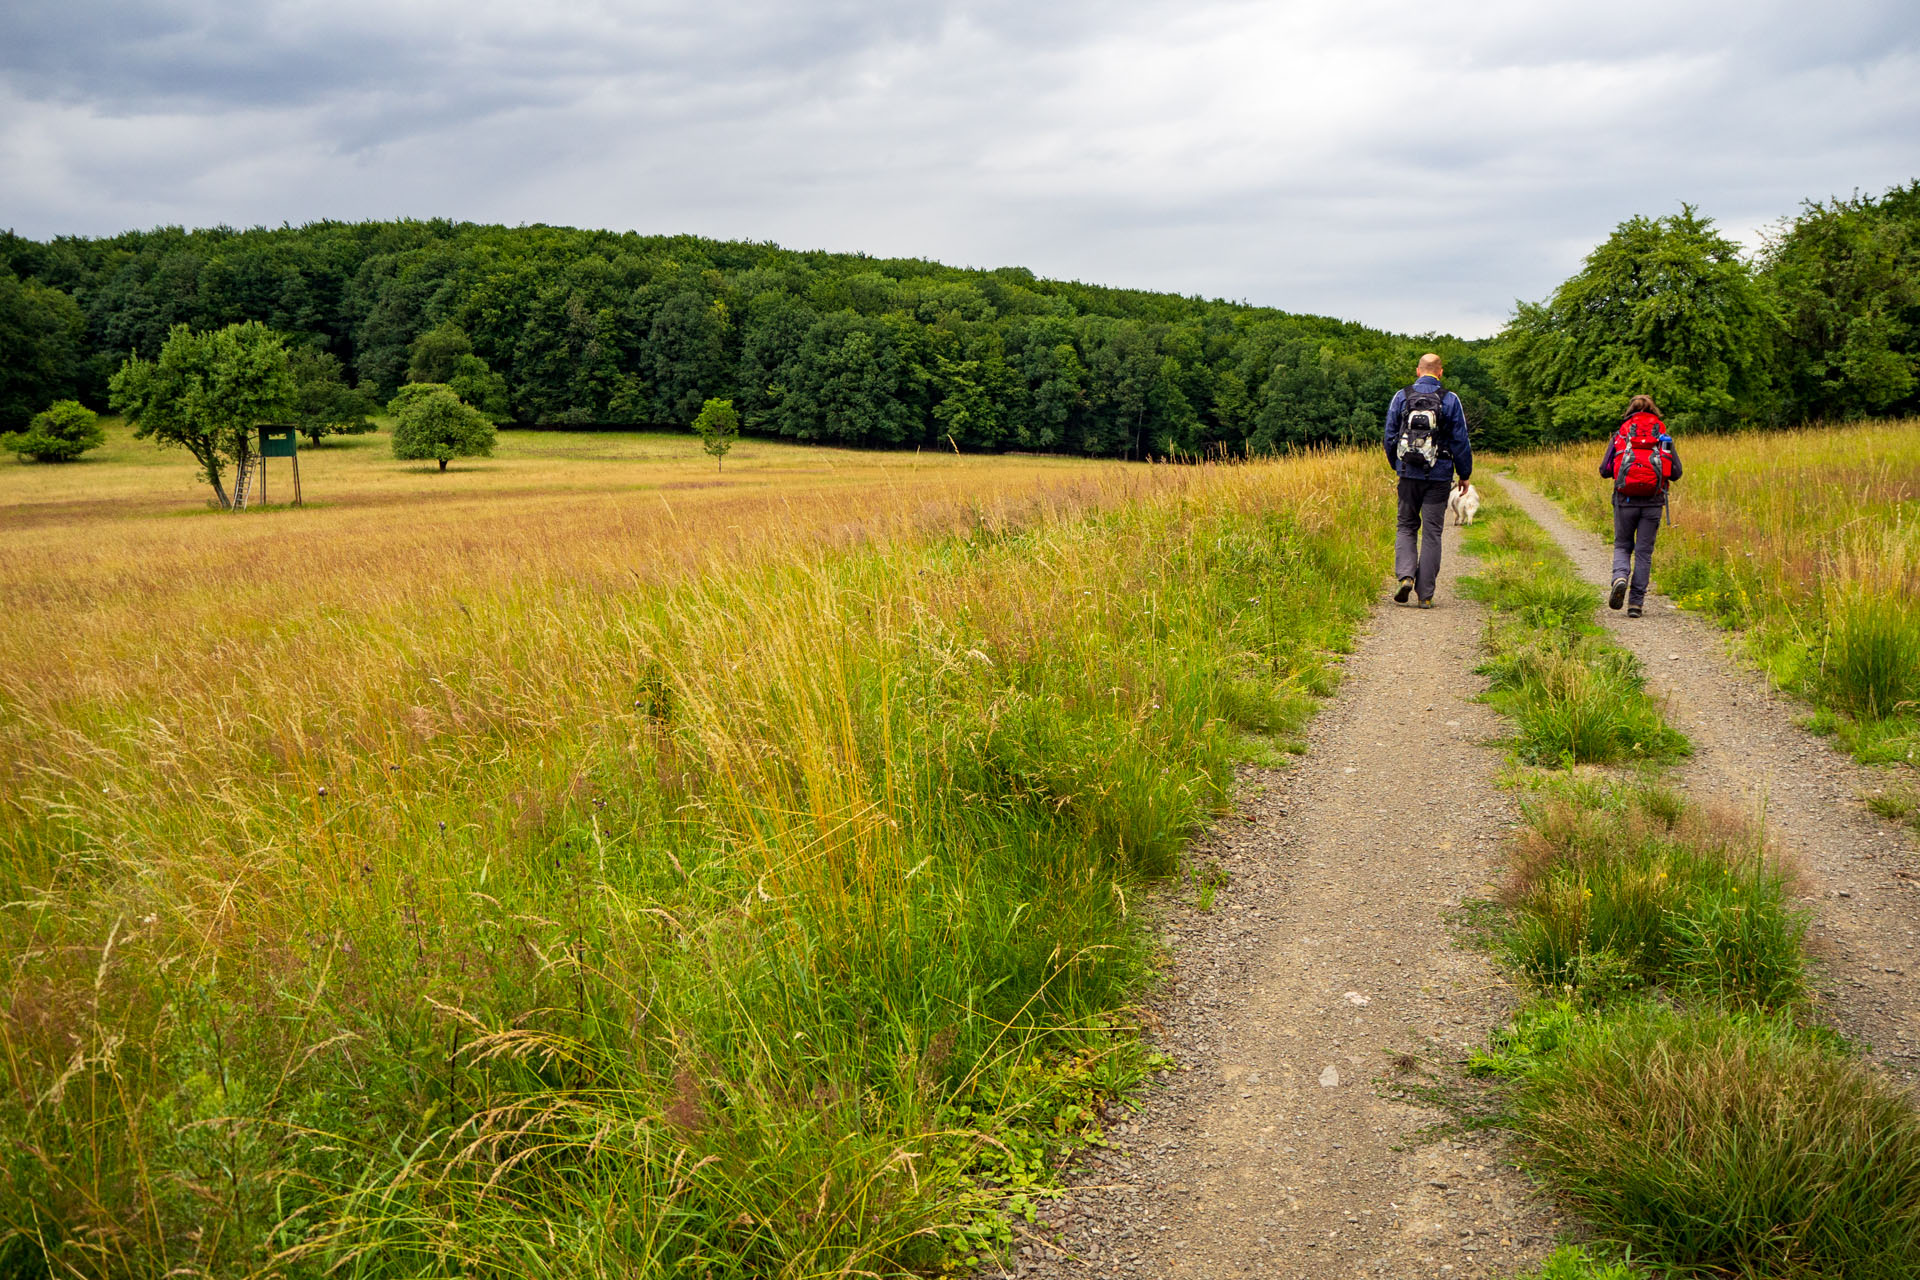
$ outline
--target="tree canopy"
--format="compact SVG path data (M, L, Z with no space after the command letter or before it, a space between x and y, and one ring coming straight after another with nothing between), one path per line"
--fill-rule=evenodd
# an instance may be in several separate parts
M1770 362L1778 328L1766 293L1734 243L1714 231L1712 221L1685 205L1679 213L1658 218L1635 217L1623 223L1545 303L1519 305L1501 350L1502 373L1515 410L1549 440L1603 435L1618 423L1628 400L1636 393L1651 394L1674 423L1699 429L1759 421L1771 416Z
M521 425L690 426L707 399L732 399L746 431L855 445L1060 451L1115 456L1272 448L1368 434L1421 351L1437 344L1479 381L1449 380L1485 422L1500 415L1505 400L1487 364L1458 361L1473 343L1389 334L1355 324L1208 299L1042 279L1021 268L960 269L922 260L788 250L775 245L535 226L511 228L440 222L339 223L256 230L164 228L99 239L64 237L43 243L0 235L0 255L18 279L63 296L81 315L80 398L105 400L90 371L157 348L175 323L201 330L253 319L339 361L342 381L388 399L408 380L442 383L488 416ZM1288 406L1311 406L1305 422Z
M1771 235L1761 258L1763 276L1774 298L1785 336L1779 373L1791 418L1843 420L1871 415L1920 413L1920 245L1920 180L1873 197L1807 203L1800 216Z

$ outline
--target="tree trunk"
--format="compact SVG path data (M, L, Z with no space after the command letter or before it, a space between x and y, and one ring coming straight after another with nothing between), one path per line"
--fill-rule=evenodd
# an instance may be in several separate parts
M438 462L439 469L442 473L447 469L449 459L439 459Z
M203 472L213 488L220 506L224 510L231 510L232 502L225 490L222 479L221 468L216 458L210 461L203 459Z

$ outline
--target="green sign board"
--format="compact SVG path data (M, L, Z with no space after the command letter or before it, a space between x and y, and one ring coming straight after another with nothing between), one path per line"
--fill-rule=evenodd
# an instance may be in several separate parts
M279 457L292 458L297 456L298 431L293 427L263 426L259 428L259 451L262 457Z

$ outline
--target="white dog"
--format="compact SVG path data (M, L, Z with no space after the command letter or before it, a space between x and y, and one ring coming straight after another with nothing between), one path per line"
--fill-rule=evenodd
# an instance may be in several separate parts
M1480 505L1480 498L1476 488L1469 482L1464 490L1457 487L1451 493L1448 502L1448 509L1456 516L1456 524L1468 524L1473 523Z

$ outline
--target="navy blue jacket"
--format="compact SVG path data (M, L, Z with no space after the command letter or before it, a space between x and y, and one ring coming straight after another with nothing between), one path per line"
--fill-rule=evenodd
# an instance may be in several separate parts
M1666 501L1666 493L1645 497L1630 497L1615 490L1613 500L1615 506L1663 506ZM1600 465L1600 474L1603 478L1614 479L1617 459L1617 451L1615 442L1611 437L1605 455ZM1668 449L1671 460L1671 472L1668 484L1681 478L1682 466L1677 449L1668 436Z
M1473 470L1467 423L1458 397L1450 392L1443 393L1441 414L1442 422L1441 456L1430 469L1412 458L1403 466L1395 455L1403 417L1403 402L1406 393L1405 389L1396 392L1387 411L1384 434L1385 452L1390 465L1403 477L1451 482L1456 468L1461 479L1469 479ZM1414 386L1424 389L1438 389L1439 379L1426 375L1416 380Z

